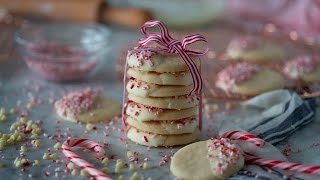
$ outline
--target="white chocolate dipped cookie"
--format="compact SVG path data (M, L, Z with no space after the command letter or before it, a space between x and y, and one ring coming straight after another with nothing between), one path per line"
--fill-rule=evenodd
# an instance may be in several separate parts
M128 138L132 141L142 145L156 147L169 147L181 145L190 143L196 140L200 134L200 131L197 127L194 132L185 134L173 135L160 135L141 131L133 127L129 127L127 134Z
M64 96L59 100L55 104L55 111L58 116L62 119L70 121L77 122L91 123L110 120L114 117L120 114L121 110L120 105L111 99L106 97L101 96L99 91L88 88L89 89L85 89L71 92Z
M193 86L191 85L186 86L180 85L159 85L151 83L149 83L135 79L131 78L128 82L126 88L129 93L137 96L146 97L165 97L176 96L187 95L192 90Z
M223 138L219 138L213 139L213 138L206 141L197 142L184 147L174 154L171 162L170 169L173 174L180 179L189 180L215 180L226 179L240 170L244 165L244 158L240 147L233 143L230 139Z
M198 128L199 123L197 119L194 117L176 120L166 121L148 121L142 122L132 117L128 116L126 119L126 123L130 126L145 132L151 132L156 134L167 135L181 134L190 133L194 132L196 128Z
M177 110L186 109L198 106L199 101L197 96L196 95L184 96L169 97L155 98L150 98L152 97L147 98L136 96L132 94L128 94L128 99L137 103L158 108L169 109L175 109Z
M179 55L175 54L168 54L152 48L142 48L138 49L135 49L129 52L129 56L127 58L128 66L132 68L137 69L141 71L151 71L161 73L172 72L176 72L187 71L188 69L186 65ZM192 58L194 62L198 67L200 65L200 61L199 58L193 57Z
M265 62L272 62L282 60L285 58L285 53L283 49L279 46L271 43L270 42L266 42L261 39L255 37L249 36L246 36L242 37L234 38L229 44L226 51L228 56L232 59L236 59L234 60L240 59L245 61L256 62L254 63Z
M314 56L310 55L302 55L304 56L299 56L287 62L284 66L283 72L289 77L292 79L299 80L309 83L316 83L320 82L320 57L315 55Z
M198 113L198 107L194 107L186 109L177 110L171 109L165 109L157 108L140 104L130 101L132 102L128 102L126 110L126 114L133 117L138 120L142 122L145 121L155 121L170 120L181 119L189 117L196 116Z
M161 85L186 85L184 86L191 85L193 82L192 77L190 73L191 72L186 71L184 72L166 73L146 72L141 71L131 68L130 67L127 71L127 75L136 79L150 83Z
M244 95L255 95L272 90L279 89L283 88L285 85L285 81L281 74L277 72L270 69L261 67L261 66L245 62L242 62L237 64L228 66L220 72L218 73L218 77L216 82L216 86L224 91Z

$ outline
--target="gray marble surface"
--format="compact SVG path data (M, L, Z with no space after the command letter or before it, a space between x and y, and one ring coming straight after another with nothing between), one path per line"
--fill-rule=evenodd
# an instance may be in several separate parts
M41 126L44 132L40 139L45 144L39 149L35 149L30 146L25 154L25 158L32 160L40 160L42 165L39 167L29 167L23 172L18 168L14 167L13 162L15 158L19 156L19 151L21 144L30 143L28 139L16 145L10 146L0 152L0 162L5 164L5 167L0 168L0 179L79 179L86 179L88 178L71 176L69 173L65 172L67 160L60 151L53 150L53 146L57 140L62 142L69 136L83 137L84 136L92 140L105 143L108 156L114 158L108 166L110 175L117 179L119 175L112 173L114 169L115 160L120 158L128 162L126 155L127 150L139 152L139 162L138 166L147 161L150 167L148 170L137 169L136 171L144 178L151 177L153 180L158 179L174 179L170 172L168 163L159 168L159 163L163 155L171 156L179 148L149 148L137 145L125 139L125 134L121 131L121 121L114 121L110 124L108 123L96 124L98 130L85 133L85 126L69 122L61 121L54 115L51 102L49 101L58 99L65 91L85 87L102 87L104 95L114 98L120 103L122 94L122 85L117 76L115 69L115 59L123 47L134 43L139 36L138 32L126 30L118 28L112 28L113 33L112 40L113 46L111 51L100 66L100 71L91 77L82 81L70 83L54 83L45 81L36 75L31 73L24 63L19 57L13 57L8 61L0 62L0 106L9 109L18 105L23 108L29 100L29 96L33 96L42 101L40 105L33 107L29 114L29 119L41 121ZM290 148L290 152L287 157L292 161L312 164L320 164L320 138L319 134L320 130L320 119L318 115L315 121L301 130L297 132L285 141L277 146L281 150ZM210 118L205 118L201 139L205 139L211 136L215 135L215 121ZM48 148L58 154L59 159L64 161L61 163L56 163L49 160L43 160L42 157ZM18 114L8 115L8 121L0 124L0 132L5 133L9 132L9 128L19 115ZM104 166L94 158L93 154L80 152L88 160L100 168ZM127 178L134 172L126 168L120 173ZM57 139L51 138L55 135L62 135L62 137ZM51 175L46 177L46 173Z

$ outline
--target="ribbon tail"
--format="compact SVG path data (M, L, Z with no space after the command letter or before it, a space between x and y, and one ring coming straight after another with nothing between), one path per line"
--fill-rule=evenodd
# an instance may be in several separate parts
M193 83L194 85L192 91L188 94L190 95L195 92L195 93L200 94L202 89L202 80L200 72L197 66L189 55L181 48L176 46L175 49L181 58L183 59L187 66L190 72L193 79Z

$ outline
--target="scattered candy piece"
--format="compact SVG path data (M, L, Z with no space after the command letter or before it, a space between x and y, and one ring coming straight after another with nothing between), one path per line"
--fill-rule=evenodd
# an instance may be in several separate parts
M149 168L149 166L147 162L144 162L143 165L142 169L145 170Z
M80 173L81 176L89 176L89 173L85 170L81 170Z
M105 167L101 169L102 172L107 174L108 173L108 169L109 168Z
M118 180L125 180L124 176L122 175L121 174L118 178Z
M15 114L16 113L16 109L15 108L11 108L10 110L10 114Z
M134 164L130 163L129 166L129 170L132 171L137 169L135 167Z
M79 176L80 174L79 170L75 169L73 169L71 173L71 175L75 176Z
M104 165L108 165L109 159L107 158L103 158L102 162Z
M44 160L48 160L50 158L48 153L44 153L43 158Z
M29 111L30 110L33 108L33 103L29 102L30 103L27 103L26 107Z
M86 129L90 131L94 129L94 125L91 123L87 123L86 128Z
M39 160L34 160L33 165L34 166L40 167L39 166L41 165Z
M61 144L62 143L58 142L54 145L54 149L57 150L59 150L61 148Z
M27 147L24 145L23 144L20 148L20 152L26 152L27 151Z
M56 160L57 159L57 155L58 154L54 153L50 155L49 154L49 158L52 160Z
M117 159L115 167L114 173L120 173L121 170L125 165L124 161L121 159Z
M67 168L71 170L73 170L75 167L74 163L70 162L67 164Z
M130 180L140 180L140 177L138 173L136 172L135 172L131 175Z
M34 147L39 148L42 146L42 142L39 140L33 140L32 143Z

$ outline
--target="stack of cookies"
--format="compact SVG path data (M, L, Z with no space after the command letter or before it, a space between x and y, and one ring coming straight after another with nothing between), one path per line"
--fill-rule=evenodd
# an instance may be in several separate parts
M127 79L126 89L128 93L128 100L125 112L125 121L127 129L127 135L129 139L139 144L150 146L173 146L187 144L196 140L200 132L198 127L199 123L198 113L199 105L199 99L198 95L193 95L187 96L193 87L193 82L192 77L184 61L177 55L164 53L151 48L140 48L129 52L127 59L128 66L127 73L128 81ZM195 63L199 66L200 62L199 58L193 58Z

